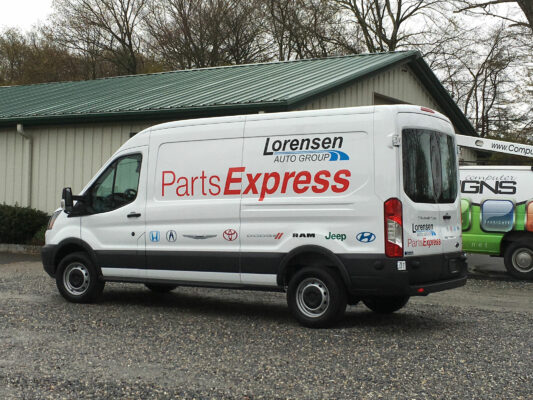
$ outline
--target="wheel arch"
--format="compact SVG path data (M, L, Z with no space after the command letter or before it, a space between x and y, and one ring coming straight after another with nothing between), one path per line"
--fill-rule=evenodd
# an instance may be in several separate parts
M314 245L303 245L292 250L284 256L280 263L279 270L277 276L277 284L282 287L287 286L290 277L300 268L307 266L329 266L336 270L340 276L347 289L350 287L350 278L347 269L340 259L330 250L320 246Z
M77 252L83 252L87 254L95 267L99 276L102 276L101 271L97 261L96 255L94 251L87 243L80 239L74 238L70 238L64 240L59 243L56 251L54 257L54 274L62 259L68 255Z
M507 248L513 243L526 240L530 241L533 245L533 232L523 231L510 231L504 235L501 241L500 246L500 256L504 256Z

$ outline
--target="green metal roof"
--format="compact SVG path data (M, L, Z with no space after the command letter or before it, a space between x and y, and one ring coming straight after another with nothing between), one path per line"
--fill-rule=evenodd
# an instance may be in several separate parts
M85 81L49 83L23 86L0 87L0 125L11 125L15 123L33 124L79 122L141 118L171 118L242 113L258 111L283 111L299 103L399 64L408 63L416 70L426 86L458 128L469 133L475 131L416 50L315 59L186 70L152 74L125 76Z

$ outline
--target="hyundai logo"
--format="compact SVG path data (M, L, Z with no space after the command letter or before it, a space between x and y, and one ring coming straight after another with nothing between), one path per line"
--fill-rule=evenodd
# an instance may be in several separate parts
M361 232L357 234L356 239L360 242L364 243L368 243L373 242L376 238L375 234L374 234L370 232Z

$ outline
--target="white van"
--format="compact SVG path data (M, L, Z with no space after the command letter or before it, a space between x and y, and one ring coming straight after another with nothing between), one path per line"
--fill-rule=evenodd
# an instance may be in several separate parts
M84 302L96 299L107 281L144 283L151 291L166 292L183 285L287 291L289 309L302 324L314 327L330 325L342 315L347 305L362 301L375 312L393 312L404 306L410 297L462 286L466 281L466 264L462 251L456 151L453 128L446 116L419 106L396 105L250 115L180 121L154 126L129 139L90 181L79 196L72 196L68 187L64 191L64 207L52 215L42 255L45 270L56 280L59 291L69 301Z

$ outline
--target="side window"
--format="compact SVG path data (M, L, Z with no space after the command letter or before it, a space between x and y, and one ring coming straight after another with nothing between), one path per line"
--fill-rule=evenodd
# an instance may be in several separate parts
M142 158L141 154L134 154L119 158L110 165L95 182L88 193L89 198L87 207L90 214L110 212L134 201L137 194Z

